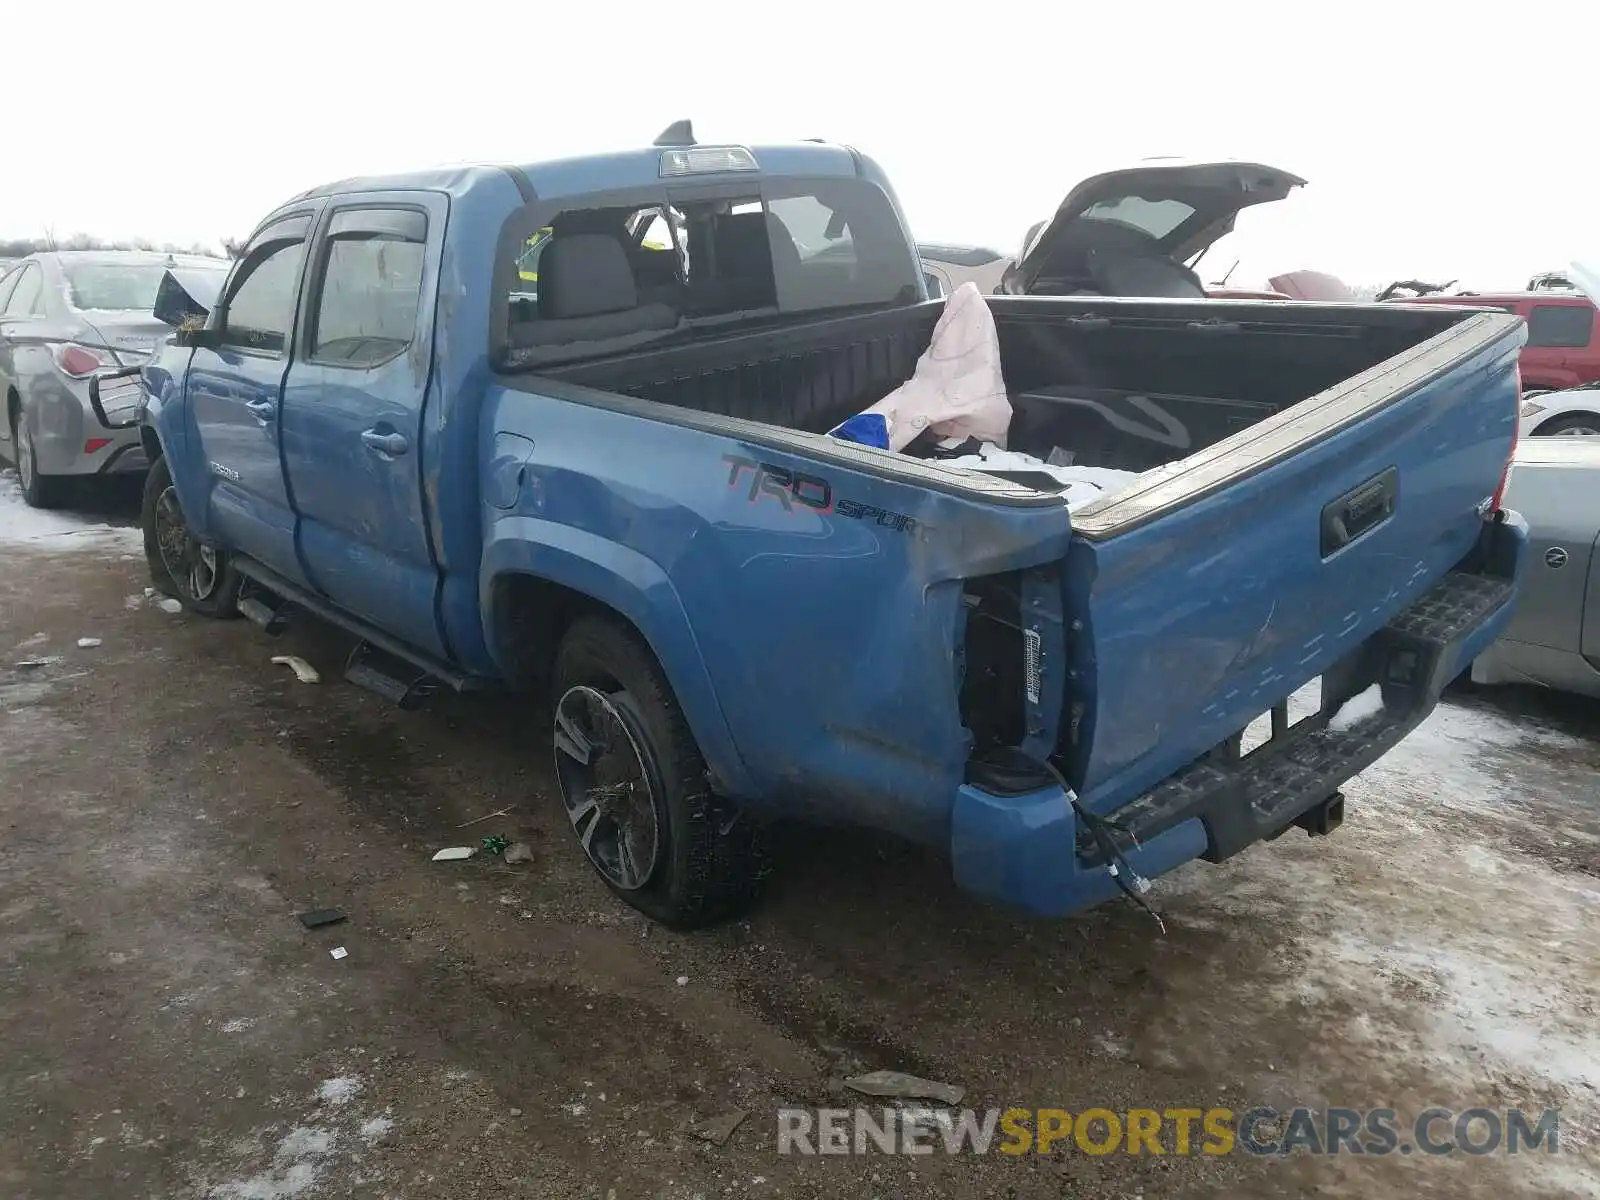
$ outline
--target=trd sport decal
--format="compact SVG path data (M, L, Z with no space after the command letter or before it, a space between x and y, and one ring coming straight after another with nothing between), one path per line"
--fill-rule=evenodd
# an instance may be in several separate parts
M833 513L856 520L869 521L898 532L910 532L917 524L914 518L844 498L835 499L831 483L820 477L734 455L723 455L723 461L729 464L728 486L739 487L745 472L749 472L749 483L746 498L751 504L767 498L777 501L788 511L794 511L796 504L819 513Z

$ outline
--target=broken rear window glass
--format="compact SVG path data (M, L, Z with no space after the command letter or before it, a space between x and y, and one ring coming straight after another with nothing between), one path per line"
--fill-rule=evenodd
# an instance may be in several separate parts
M879 188L855 179L768 187L764 193L712 199L688 198L650 205L576 209L560 212L519 246L509 309L511 363L601 354L666 337L691 335L696 328L866 305L909 303L919 298L919 264L911 254L895 211Z

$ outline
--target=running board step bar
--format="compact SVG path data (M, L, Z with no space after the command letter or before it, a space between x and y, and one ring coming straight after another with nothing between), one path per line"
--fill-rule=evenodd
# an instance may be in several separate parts
M290 611L298 607L360 639L345 665L346 679L404 707L412 706L440 683L458 692L479 692L495 688L493 680L471 675L400 642L295 585L249 557L238 554L232 562L250 586L250 594L239 606L242 612L271 633L281 629Z
M237 603L239 613L270 635L275 636L281 633L287 625L293 603L264 590L253 580L246 578Z
M432 674L380 649L364 639L356 644L346 661L344 674L347 681L386 699L403 709L414 708L437 687L438 681Z

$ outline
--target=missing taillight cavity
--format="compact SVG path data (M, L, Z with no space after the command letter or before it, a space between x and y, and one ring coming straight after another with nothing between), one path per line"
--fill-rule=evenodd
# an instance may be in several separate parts
M1021 620L1021 579L1018 572L968 579L964 591L966 622L963 648L964 670L960 696L961 721L973 735L975 753L994 746L1019 746L1026 736L1025 701L1039 697L1037 634L1032 649L1032 680L1028 642Z

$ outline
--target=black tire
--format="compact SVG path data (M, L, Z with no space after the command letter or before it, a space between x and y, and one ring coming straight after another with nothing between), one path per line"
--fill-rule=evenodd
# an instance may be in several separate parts
M211 618L224 619L235 617L242 580L223 551L204 546L188 532L164 455L152 464L145 480L141 517L145 553L153 583L158 590L178 600L188 611ZM186 564L192 569L188 571L178 569Z
M712 791L703 757L652 652L629 626L612 617L590 616L574 621L558 648L553 676L552 723L557 782L575 835L601 880L620 898L654 920L677 929L695 928L735 915L755 902L767 867L760 826ZM641 882L623 887L586 842L573 815L603 789L583 786L594 766L583 765L562 746L564 729L570 731L571 707L594 705L593 693L605 699L608 719L621 718L626 745L613 738L590 746L591 758L606 758L615 744L615 754L638 764L637 775L627 773L649 791L645 801L634 796L634 782L627 783L628 797L623 807L654 813L653 848L649 864L638 864ZM593 815L590 842L603 817Z
M1560 436L1575 429L1600 430L1600 414L1580 413L1566 414L1548 421L1534 430L1534 436Z
M70 478L40 475L37 458L30 436L26 437L26 415L18 398L11 396L8 405L13 453L24 500L31 507L42 509L55 509L66 501Z

